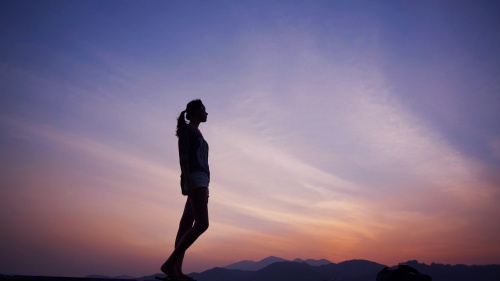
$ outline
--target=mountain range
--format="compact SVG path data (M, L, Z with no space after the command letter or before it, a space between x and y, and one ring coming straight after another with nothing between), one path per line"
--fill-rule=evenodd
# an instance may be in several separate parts
M324 260L308 260L296 259L292 261L272 256L257 262L245 260L222 267L218 267L199 273L192 273L187 275L199 281L341 281L375 281L378 273L387 266L370 261L364 260L351 260L342 262L337 264ZM500 265L448 265L432 263L431 265L423 264L414 260L401 263L412 267L416 269L420 272L431 276L433 281L500 281ZM154 275L135 279L141 281L150 280L154 280Z
M229 269L235 269L251 271L256 271L264 268L274 263L279 262L285 262L290 260L288 260L273 256L270 256L260 261L256 262L249 260L245 260L225 266L224 268ZM332 263L325 259L316 260L312 259L303 260L299 258L292 261L294 262L301 263L305 263L314 266L319 266L324 265Z

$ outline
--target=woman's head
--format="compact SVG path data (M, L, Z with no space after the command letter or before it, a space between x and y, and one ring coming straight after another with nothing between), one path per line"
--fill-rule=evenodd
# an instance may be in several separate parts
M191 101L187 104L185 112L186 114L186 119L188 120L199 119L199 121L204 122L206 121L206 115L205 108L201 100L200 99L196 99Z
M207 115L206 109L201 100L200 99L197 99L190 101L187 105L185 110L181 112L180 116L178 117L177 122L176 136L179 136L179 132L182 127L187 124L186 119L191 121L190 122L196 121L194 122L206 122L208 113Z

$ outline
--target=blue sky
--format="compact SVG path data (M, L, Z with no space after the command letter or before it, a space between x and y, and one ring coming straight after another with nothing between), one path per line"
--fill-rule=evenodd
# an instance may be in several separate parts
M335 263L350 259L367 259L390 265L411 259L428 262L479 264L500 263L500 227L492 223L498 216L500 152L499 36L500 7L496 1L200 1L109 1L0 1L0 176L2 240L0 274L83 275L96 274L140 276L155 273L171 249L184 198L180 195L175 120L190 99L202 98L209 114L207 123L200 127L209 144L212 175L210 205L211 228L190 251L185 271L199 271L245 259L259 260L271 254L285 258L326 258Z

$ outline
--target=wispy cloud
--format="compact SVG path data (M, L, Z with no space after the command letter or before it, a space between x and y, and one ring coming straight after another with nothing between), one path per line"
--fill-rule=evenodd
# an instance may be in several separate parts
M252 226L272 223L288 225L303 233L307 233L323 243L332 235L344 243L328 242L335 246L330 249L361 252L367 241L379 241L381 248L414 236L415 242L407 242L407 253L415 253L418 247L423 260L433 246L422 247L423 240L434 246L431 240L438 239L451 247L454 242L447 241L447 236L472 222L462 218L486 199L480 193L492 194L491 185L479 179L481 170L479 165L459 152L426 122L401 105L382 74L372 67L368 72L352 68L347 76L340 76L330 83L316 85L314 97L303 99L306 93L250 93L232 106L232 120L223 124L211 124L214 128L208 130L213 142L216 202L253 219ZM477 229L473 235L483 235L484 229ZM290 87L294 89L293 75L289 80ZM412 231L416 227L423 231Z

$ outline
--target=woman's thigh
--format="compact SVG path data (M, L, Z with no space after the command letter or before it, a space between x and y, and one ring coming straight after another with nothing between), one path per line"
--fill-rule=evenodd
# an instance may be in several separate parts
M184 227L191 227L194 221L194 216L191 204L191 201L188 196L186 202L183 213L181 218L180 225Z
M194 190L190 194L189 198L191 205L191 209L193 213L195 221L205 223L209 224L208 223L208 188L198 188Z

